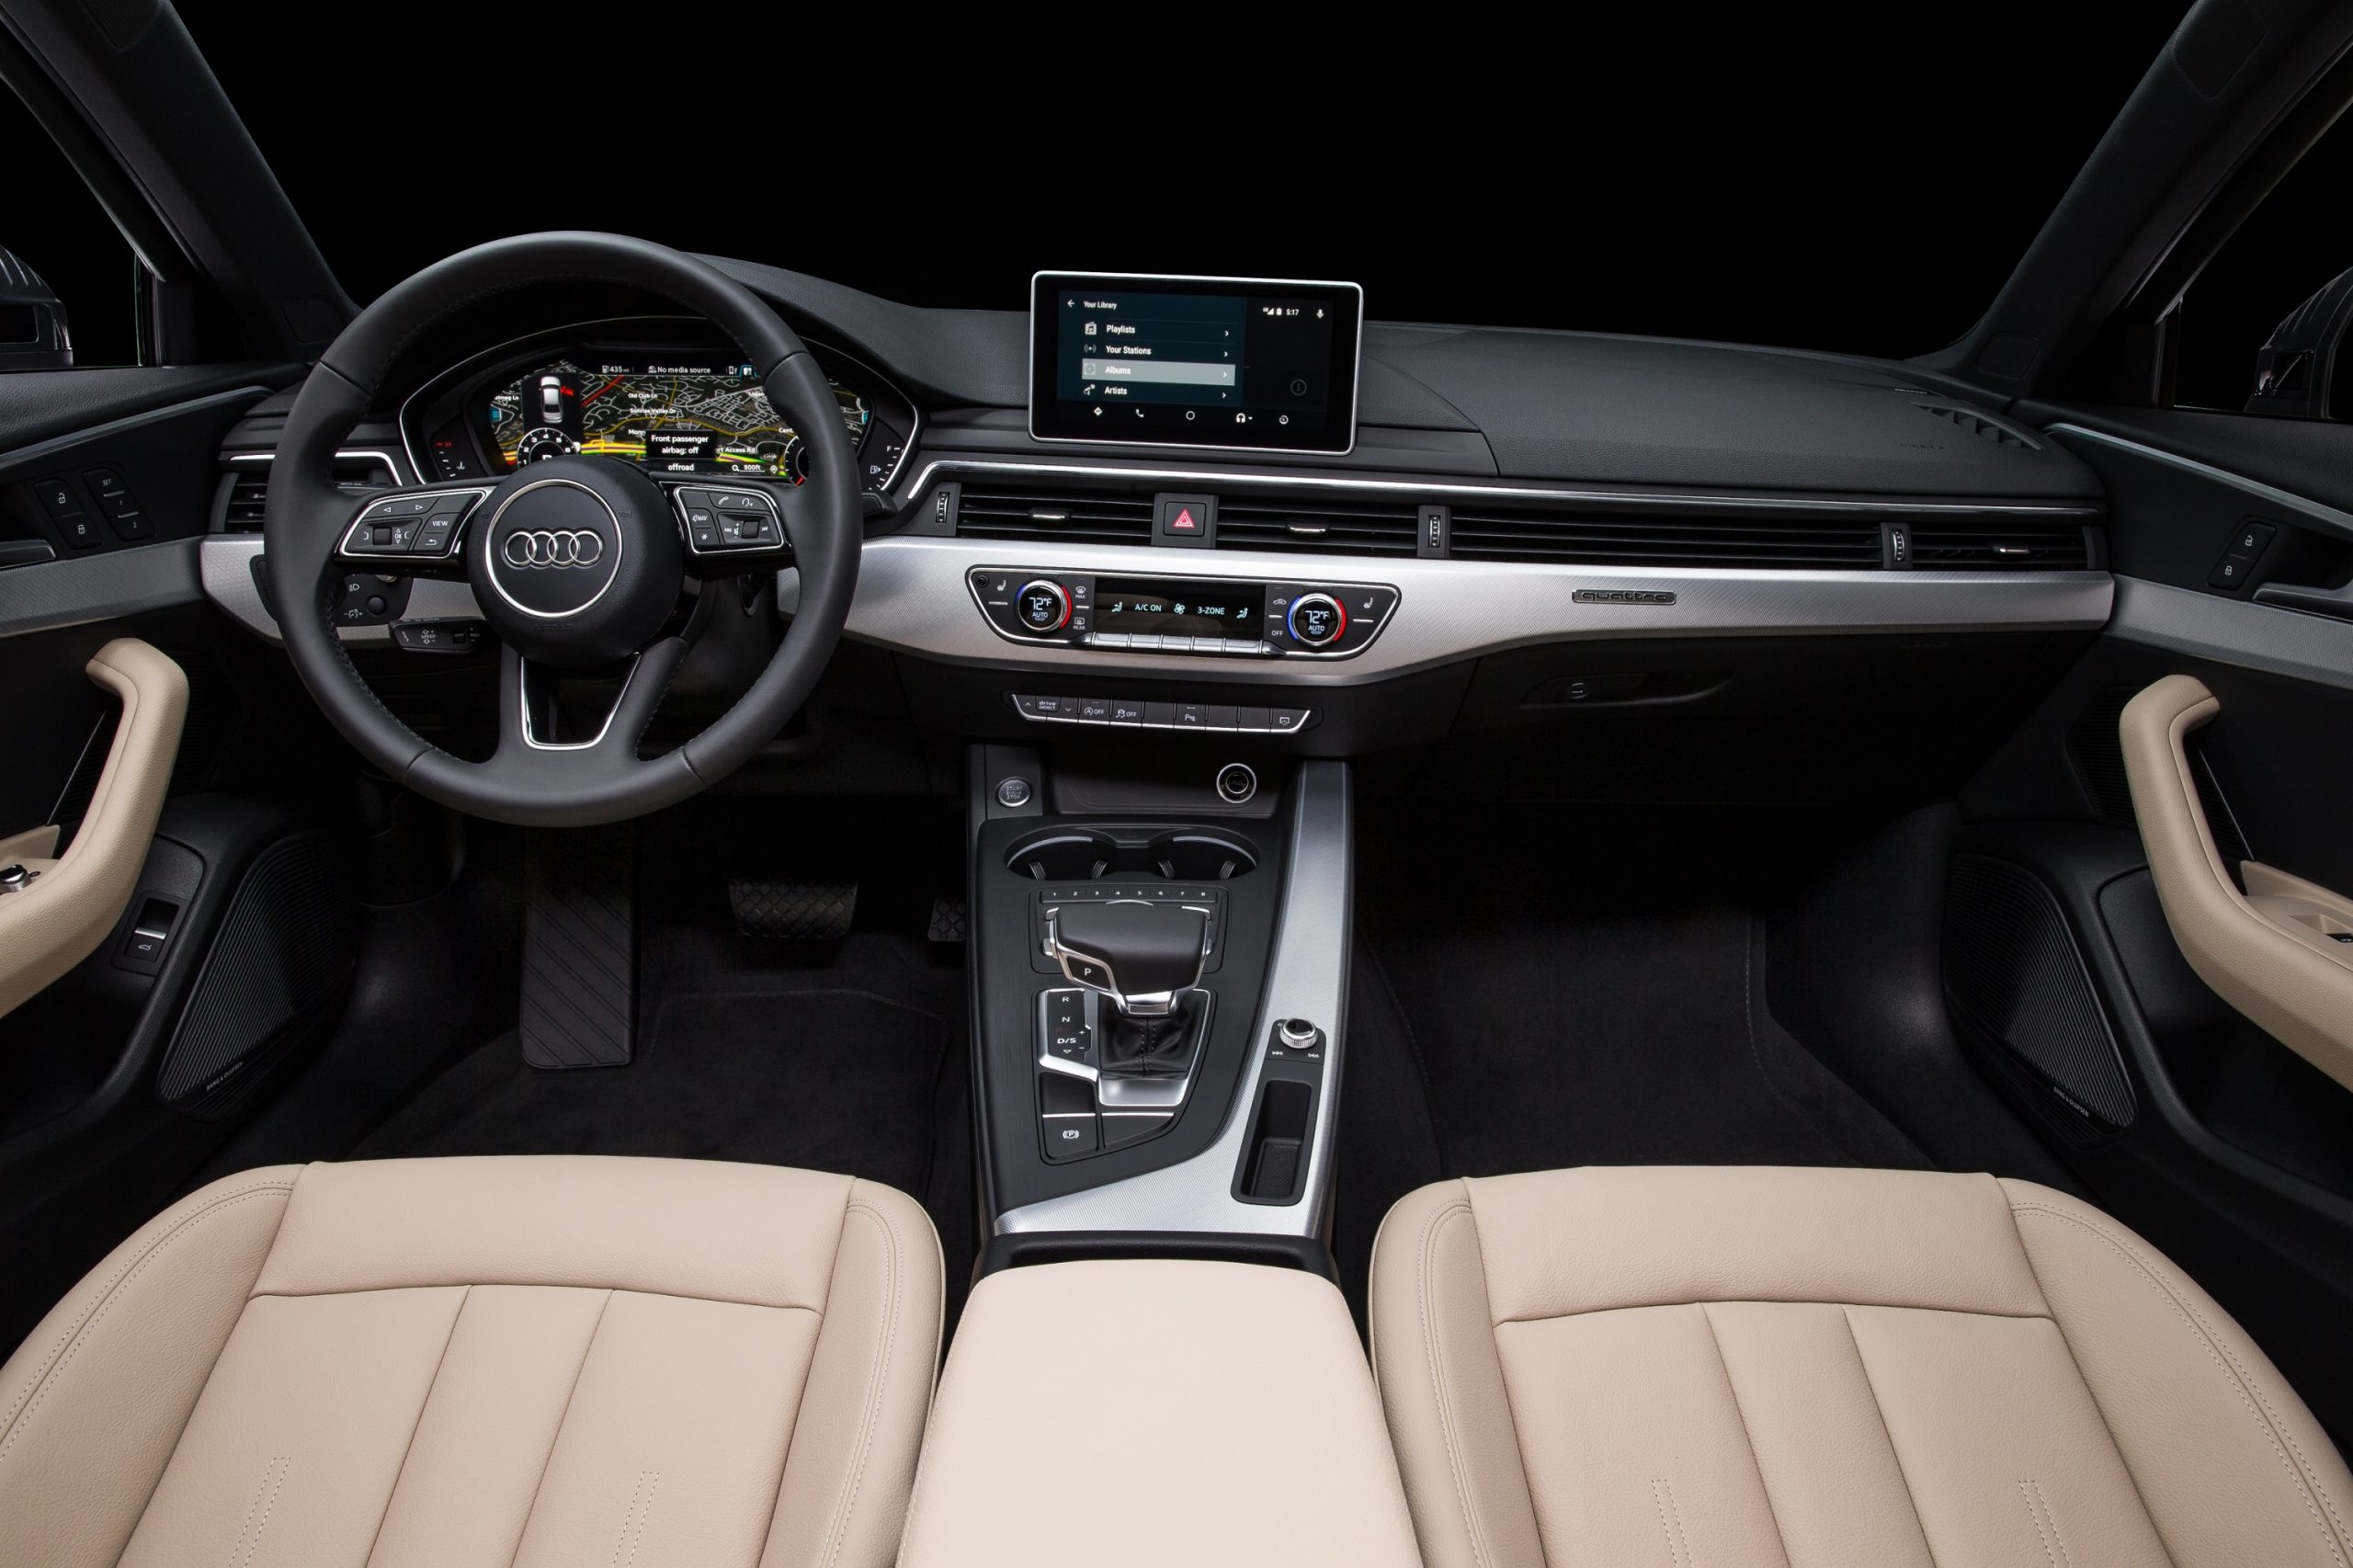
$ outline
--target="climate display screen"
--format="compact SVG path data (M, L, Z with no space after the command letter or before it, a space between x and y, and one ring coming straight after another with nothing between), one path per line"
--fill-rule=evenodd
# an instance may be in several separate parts
M1102 578L1095 583L1096 629L1104 633L1199 637L1255 641L1263 635L1264 589L1255 585L1236 590L1202 583L1174 586L1143 581Z

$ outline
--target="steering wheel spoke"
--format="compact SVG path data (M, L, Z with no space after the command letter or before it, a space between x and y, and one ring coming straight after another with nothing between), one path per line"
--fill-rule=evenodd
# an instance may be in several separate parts
M395 570L405 575L464 576L463 543L467 528L483 500L492 493L491 486L438 486L371 494L356 506L338 537L336 558L345 566L380 571Z
M635 762L637 744L652 722L689 644L683 637L664 637L628 661L616 692L601 712L567 710L562 699L563 681L582 679L533 662L509 645L502 651L501 756L515 753L531 762L558 760L551 753L577 757L585 753L620 764Z
M790 485L751 481L678 480L662 481L676 517L687 550L688 574L699 578L716 578L772 570L791 563L793 504L799 493Z

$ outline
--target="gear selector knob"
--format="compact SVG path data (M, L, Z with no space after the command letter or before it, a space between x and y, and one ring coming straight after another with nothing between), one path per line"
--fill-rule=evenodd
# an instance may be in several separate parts
M1196 985L1204 962L1208 931L1207 917L1200 910L1134 900L1066 905L1054 914L1048 925L1047 949L1071 981L1109 995L1122 1012L1138 1017L1169 1012L1176 994Z

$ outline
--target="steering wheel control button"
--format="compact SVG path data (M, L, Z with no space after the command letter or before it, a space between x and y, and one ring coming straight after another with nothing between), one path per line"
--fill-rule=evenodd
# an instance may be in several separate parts
M998 785L995 794L999 804L1010 809L1022 807L1031 800L1032 789L1028 780L1017 776L1006 778Z
M482 488L385 497L365 505L347 531L340 552L348 559L409 554L446 557L451 552L457 529L471 508L490 491Z
M405 652L433 654L466 654L479 651L484 644L487 629L483 622L468 619L403 621L391 628L395 645Z
M1053 636L1063 631L1072 621L1073 607L1070 594L1060 583L1041 578L1026 581L1014 594L1016 623L1027 634L1037 637Z
M1215 789L1220 798L1231 804L1243 804L1254 798L1257 790L1257 779L1254 771L1245 764L1232 762L1220 770L1215 778Z

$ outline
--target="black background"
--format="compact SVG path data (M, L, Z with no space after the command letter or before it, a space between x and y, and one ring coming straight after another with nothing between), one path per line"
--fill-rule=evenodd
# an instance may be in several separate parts
M977 39L930 32L916 14L858 10L835 32L792 12L691 6L520 13L363 1L305 16L301 48L290 51L246 0L188 0L181 14L349 291L361 301L451 249L537 227L598 227L787 267L913 303L1023 309L1037 267L1350 278L1364 283L1370 319L1502 324L1722 338L1904 357L1949 343L1977 318L2180 17L2182 4L1887 7L1810 16L1662 8L1647 26L1599 28L1567 11L1540 25L1496 13L1466 21L1466 44L1373 28L1373 13L1316 25L1270 17L1263 40L1242 15L1204 24L1199 45L1043 40L1078 23L1037 12ZM119 357L127 340L127 257L86 238L93 214L32 169L0 223L73 304L85 363Z

